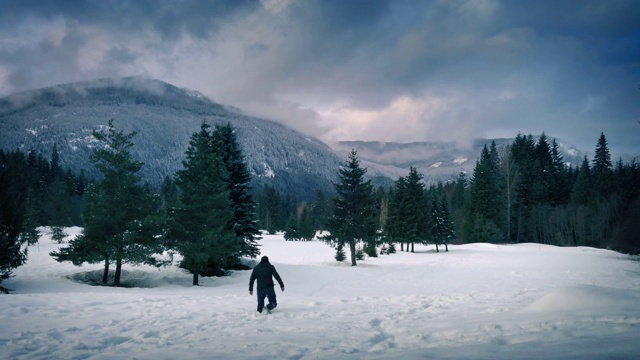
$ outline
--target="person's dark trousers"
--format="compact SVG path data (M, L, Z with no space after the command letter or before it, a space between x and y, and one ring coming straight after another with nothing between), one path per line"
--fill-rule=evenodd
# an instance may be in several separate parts
M258 289L257 294L257 298L258 302L257 311L261 313L263 310L265 297L268 297L269 304L266 306L269 311L273 309L277 306L276 298L276 294L273 286L269 288Z

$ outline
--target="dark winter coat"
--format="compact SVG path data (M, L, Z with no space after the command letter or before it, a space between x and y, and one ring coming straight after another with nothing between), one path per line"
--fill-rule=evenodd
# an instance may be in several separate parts
M263 257L260 263L256 266L254 268L250 277L249 290L253 291L254 280L255 282L257 279L257 290L264 289L274 287L273 277L277 280L281 288L284 288L284 284L280 276L273 265L270 264L268 258Z

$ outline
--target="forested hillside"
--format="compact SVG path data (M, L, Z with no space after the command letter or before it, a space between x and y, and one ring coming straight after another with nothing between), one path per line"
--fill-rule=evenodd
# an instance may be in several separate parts
M274 122L243 115L237 111L213 102L196 92L178 88L160 81L137 78L120 78L62 85L16 94L0 99L0 148L6 151L20 150L25 153L32 151L48 156L57 144L60 166L70 166L77 171L84 170L87 177L98 176L97 170L89 161L89 157L97 143L91 132L105 128L109 120L113 119L116 126L126 132L135 131L139 133L131 153L146 164L140 174L145 181L158 188L166 176L172 177L181 166L189 137L205 121L212 126L230 123L236 129L238 140L246 156L248 168L253 177L252 184L257 190L268 184L281 192L295 193L297 198L312 198L318 189L329 193L340 159L329 147L316 139L301 134Z

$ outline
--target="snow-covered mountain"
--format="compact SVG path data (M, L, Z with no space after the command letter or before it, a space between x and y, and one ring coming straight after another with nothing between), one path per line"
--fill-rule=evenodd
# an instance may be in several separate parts
M159 185L165 176L171 176L180 168L191 134L197 131L204 120L210 125L231 123L235 129L257 189L268 183L281 191L293 191L299 198L312 197L317 188L330 193L333 189L331 183L337 175L337 169L344 160L325 144L315 138L304 135L278 123L244 115L237 110L211 101L198 92L178 88L160 81L140 78L119 78L61 85L15 94L0 100L0 147L9 151L20 149L26 152L33 149L46 156L52 154L53 144L57 144L61 165L83 170L90 176L97 175L97 170L88 159L97 143L91 132L102 128L113 118L116 130L126 132L137 131L132 151L135 157L146 163L141 172L144 179L154 185Z
M257 190L267 183L284 193L292 193L299 199L312 199L317 188L331 195L339 166L346 160L348 151L356 149L374 185L391 186L396 179L407 174L411 165L424 174L427 182L454 180L462 170L470 175L484 144L490 144L492 139L476 141L471 148L463 148L451 143L426 142L406 143L392 143L353 141L336 143L329 146L317 139L297 132L279 123L242 114L238 109L213 102L198 92L181 88L156 80L128 77L66 84L14 94L0 100L0 148L6 151L18 149L25 151L35 150L48 157L56 143L62 166L69 166L78 171L83 169L88 176L98 175L97 169L89 162L89 157L97 143L91 131L101 129L113 118L116 130L125 132L138 131L132 153L146 165L142 168L143 179L153 185L158 186L166 175L171 177L180 168L191 134L198 131L203 120L212 125L230 122L236 130ZM576 167L581 160L584 153L560 140L565 160ZM514 139L494 139L498 145L507 144Z

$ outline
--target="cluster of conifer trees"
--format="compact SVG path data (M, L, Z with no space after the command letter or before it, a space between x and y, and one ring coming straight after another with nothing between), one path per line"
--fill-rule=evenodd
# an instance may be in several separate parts
M0 283L10 277L13 269L23 264L27 255L27 249L21 245L36 243L39 237L37 227L42 226L50 226L53 231L52 238L60 242L64 237L64 227L81 224L81 215L84 204L83 196L87 183L82 172L78 176L69 169L64 170L60 167L57 148L54 144L50 162L43 156L32 151L26 154L18 150L7 152L0 150ZM4 288L0 286L0 292L7 292Z
M555 138L551 143L544 133L536 140L530 135L518 134L512 144L499 148L494 143L484 147L470 178L462 172L455 182L424 185L422 174L412 167L407 177L400 177L393 188L372 190L370 183L363 180L366 169L360 169L356 152L352 153L339 175L340 180L336 187L337 197L328 205L320 192L318 204L304 203L290 216L286 226L277 229L284 230L286 239L310 239L315 230L333 230L333 234L323 238L336 246L336 259L343 260L345 256L341 238L358 240L352 244L352 264L364 254L377 257L377 251L391 253L396 251L395 245L400 244L402 250L412 251L415 243L442 245L448 250L447 244L472 242L515 243L531 242L563 246L589 246L633 253L640 253L640 222L640 169L635 159L626 164L619 159L613 167L605 135L601 133L591 163L586 156L579 168L570 167L564 161ZM336 234L338 223L348 223L349 212L341 213L348 204L369 204L359 210L362 217L348 228L356 232L357 236L350 233ZM364 189L344 190L360 182ZM368 229L358 232L356 227L366 224Z
M173 258L174 253L182 257L179 265L193 274L193 284L197 286L199 275L216 275L239 264L242 256L256 257L259 252L258 244L259 232L255 218L255 203L249 191L250 176L231 125L217 126L213 132L205 122L198 133L192 135L182 170L176 174L175 180L166 181L160 194L141 182L138 172L144 164L134 159L130 152L136 132L126 134L116 131L111 120L106 132L94 132L93 136L103 144L94 151L91 159L103 176L86 183L82 177L77 178L59 170L55 148L50 166L43 158L31 153L26 161L20 152L5 154L0 152L0 171L2 210L0 214L0 281L9 278L13 269L24 263L27 255L24 244L37 241L39 225L51 225L54 230L53 237L65 237L63 233L56 235L56 229L75 224L72 220L81 218L67 208L74 197L82 200L80 206L83 231L65 246L50 254L58 261L70 261L77 265L84 263L104 263L103 282L107 284L111 265L115 265L113 286L119 286L123 263L147 263L160 266ZM170 258L156 258L160 254L171 254Z
M347 257L345 249L349 250L350 263L354 266L367 255L374 257L381 253L391 254L396 252L396 244L400 244L401 250L414 251L414 244L436 243L436 249L442 244L448 252L448 244L455 239L455 226L450 212L443 184L426 186L423 181L423 176L412 166L407 177L400 177L395 183L394 188L386 190L381 187L374 190L370 180L365 180L366 169L362 168L356 151L352 151L338 175L339 180L335 185L336 195L328 204L322 194L318 192L319 201L314 204L302 203L290 217L285 229L285 240L311 240L317 231L326 231L319 237L336 249L336 261L344 261Z
M530 242L567 246L589 246L637 253L640 249L637 221L640 209L640 169L635 159L626 165L621 159L613 166L606 138L602 133L597 142L594 158L590 162L586 156L579 168L566 167L555 140L550 143L544 134L535 142L532 137L519 134L511 145L498 149L494 144L483 149L468 186L468 192L455 207L462 241L478 241L515 243Z
M613 166L604 133L598 139L593 160L585 158L579 168L568 167L563 160L555 139L550 143L544 134L537 139L519 134L512 144L499 148L494 143L483 148L471 178L462 172L456 181L426 185L421 174L413 167L390 188L373 188L354 150L339 170L334 197L328 198L318 189L314 202L298 202L289 194L282 195L267 185L260 194L252 193L249 174L231 124L211 128L205 122L191 138L182 169L173 178L165 177L160 194L141 182L138 173L144 163L134 160L129 150L137 133L117 133L111 120L106 131L92 134L104 145L95 150L91 160L101 172L102 179L88 181L59 166L57 150L54 145L50 163L37 153L0 152L0 278L0 282L11 276L11 270L24 263L27 255L24 244L37 242L39 225L51 225L54 240L64 239L63 227L81 224L83 232L51 256L59 260L77 263L104 263L103 282L108 283L110 266L115 265L114 285L119 286L123 263L147 263L159 266L172 259L157 258L158 254L180 254L182 267L193 274L193 284L197 285L199 275L222 275L225 269L241 267L239 258L259 255L259 227L269 232L284 231L286 240L311 240L322 230L321 239L335 247L338 262L346 259L345 249L349 250L352 266L362 257L395 252L398 243L401 251L413 251L416 244L444 245L471 242L511 243L530 242L567 246L590 246L634 253L640 252L640 168L636 160L626 164L620 160Z

